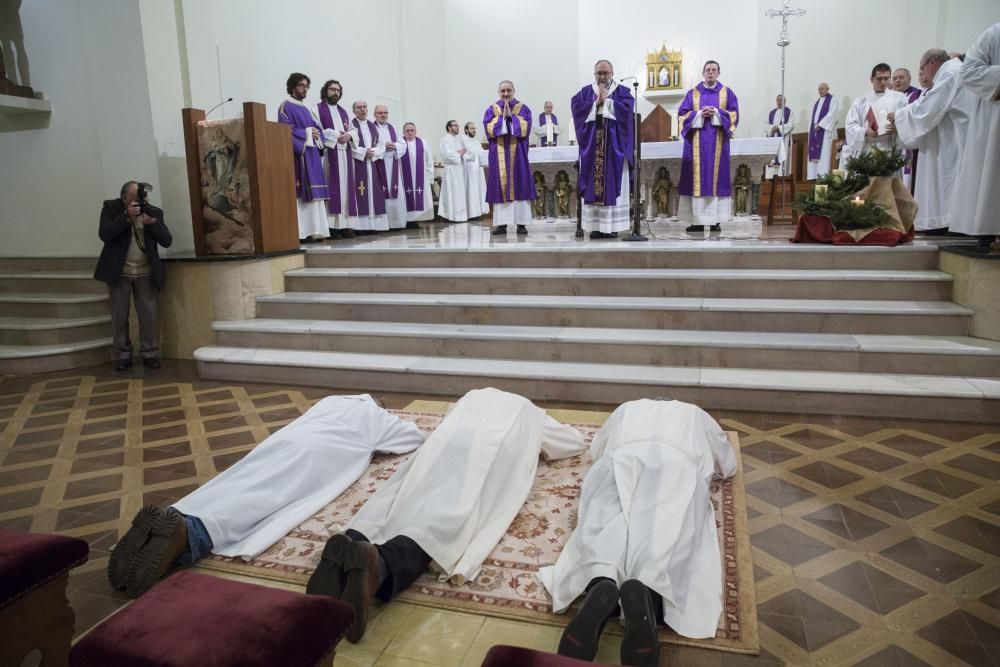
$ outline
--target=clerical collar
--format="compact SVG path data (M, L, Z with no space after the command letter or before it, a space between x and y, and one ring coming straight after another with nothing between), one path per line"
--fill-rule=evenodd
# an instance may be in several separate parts
M300 106L307 107L307 104L303 101L298 100L295 98L291 96L287 97L287 101Z
M702 82L703 87L708 90L715 90L716 86L720 85L718 80L711 86L704 82Z

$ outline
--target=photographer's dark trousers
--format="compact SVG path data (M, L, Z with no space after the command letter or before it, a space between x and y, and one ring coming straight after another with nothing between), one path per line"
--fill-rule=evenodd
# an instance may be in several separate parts
M129 334L129 323L130 303L134 296L134 301L139 325L140 353L143 358L159 358L159 338L157 322L156 292L151 274L142 276L132 276L122 275L116 283L109 286L113 334L112 349L117 359L130 359L133 353L133 349Z

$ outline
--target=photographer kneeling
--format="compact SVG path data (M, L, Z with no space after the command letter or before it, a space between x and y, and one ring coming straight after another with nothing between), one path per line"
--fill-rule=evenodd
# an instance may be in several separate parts
M129 336L130 295L134 295L134 300L139 322L140 340L140 351L145 367L153 369L159 368L159 334L157 324L156 291L164 287L164 273L157 246L169 247L173 239L163 219L163 211L147 202L146 195L152 186L128 180L122 187L120 199L104 201L98 234L104 245L94 274L94 278L108 284L111 304L113 335L112 348L117 358L115 369L122 372L131 366L132 346Z

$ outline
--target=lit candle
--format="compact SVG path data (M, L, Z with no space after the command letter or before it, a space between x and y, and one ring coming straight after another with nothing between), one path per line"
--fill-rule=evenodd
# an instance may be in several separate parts
M864 205L865 201L864 199L863 199L859 196L855 196L851 202L855 205L860 206Z
M827 199L828 185L824 184L816 184L814 187L814 197L815 201L824 201Z

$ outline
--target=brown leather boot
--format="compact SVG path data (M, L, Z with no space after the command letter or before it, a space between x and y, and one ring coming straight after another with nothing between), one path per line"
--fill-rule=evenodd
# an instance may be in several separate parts
M171 507L159 512L147 543L139 550L129 564L127 576L126 593L129 597L137 598L150 589L169 570L176 559L188 549L187 526L183 516Z

